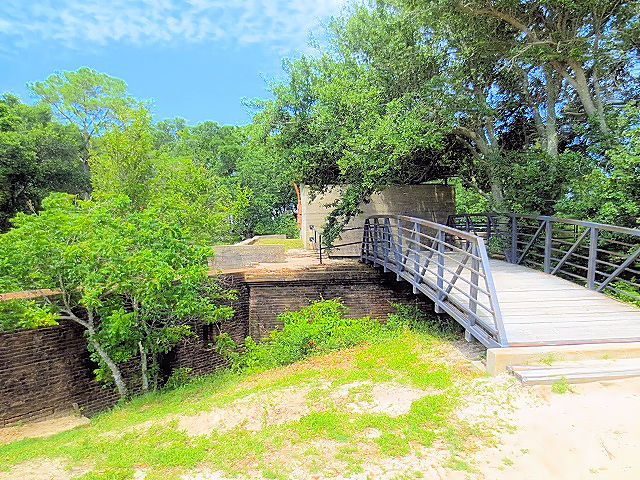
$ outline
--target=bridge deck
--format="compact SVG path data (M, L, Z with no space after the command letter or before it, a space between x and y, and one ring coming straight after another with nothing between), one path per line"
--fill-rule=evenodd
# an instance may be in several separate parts
M640 340L640 309L579 285L537 270L491 258L490 263L509 346L545 344L587 343ZM487 321L491 321L489 315L485 314Z

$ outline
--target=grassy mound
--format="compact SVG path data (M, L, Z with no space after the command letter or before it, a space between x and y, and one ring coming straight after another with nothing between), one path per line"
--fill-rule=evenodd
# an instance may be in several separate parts
M144 474L146 479L196 478L197 472L214 472L227 478L241 477L266 478L308 478L318 473L326 476L362 474L372 468L383 469L392 459L404 459L409 477L422 468L420 462L432 450L445 453L444 463L457 468L467 468L459 455L484 436L453 414L461 396L461 385L475 376L465 363L447 358L449 333L443 334L437 323L404 308L384 325L366 319L344 320L339 302L320 302L288 316L282 332L273 334L266 343L249 345L245 356L234 360L236 368L194 380L174 390L147 395L93 418L89 425L42 439L28 439L0 446L1 469L18 476L23 468L33 468L33 462L64 462L71 478L92 479L129 479Z

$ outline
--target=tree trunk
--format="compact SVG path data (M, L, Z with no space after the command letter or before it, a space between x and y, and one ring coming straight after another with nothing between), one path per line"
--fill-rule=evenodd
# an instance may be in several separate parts
M546 106L545 139L546 137L545 145L547 154L555 158L558 154L558 144L557 121L555 108L557 100L557 94L558 90L552 68L545 68L544 71L546 82Z
M89 330L90 335L89 340L100 357L108 367L114 379L120 397L123 398L128 394L127 388L122 376L119 368L102 347L99 342L95 339L94 332Z
M142 382L142 389L145 393L149 390L148 371L147 353L146 352L141 341L139 341L138 344L140 355L141 374Z

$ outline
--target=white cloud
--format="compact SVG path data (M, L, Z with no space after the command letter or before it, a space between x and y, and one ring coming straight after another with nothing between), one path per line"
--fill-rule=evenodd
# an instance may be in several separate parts
M0 3L0 38L24 44L36 39L56 41L68 46L83 47L88 43L105 44L115 41L141 44L214 41L243 44L268 43L277 48L286 48L304 43L310 30L316 27L321 19L339 13L346 1L341 0L102 0L5 0Z

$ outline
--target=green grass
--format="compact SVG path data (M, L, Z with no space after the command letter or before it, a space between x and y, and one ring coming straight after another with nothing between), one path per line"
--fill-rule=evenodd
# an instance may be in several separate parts
M561 377L560 379L554 381L551 386L551 390L555 393L559 394L563 394L568 392L571 391L571 388L565 377Z
M300 249L304 248L303 242L299 239L288 239L266 238L259 238L255 243L255 245L284 245L286 251L293 249Z
M225 371L195 380L174 390L140 397L93 418L87 425L46 438L27 439L0 446L0 470L7 470L21 462L42 457L64 459L70 467L84 466L90 471L76 478L85 480L132 479L136 468L146 468L148 480L177 478L193 469L204 467L234 475L257 471L265 478L288 478L291 466L286 463L290 451L296 451L309 475L339 466L344 472L361 473L368 458L401 457L439 442L449 446L453 467L466 470L466 463L459 457L477 441L482 442L483 433L473 431L464 423L454 419L451 415L461 396L458 384L474 377L473 373L439 361L437 351L443 340L432 334L406 328L369 340L357 347L311 358L307 361L253 374ZM266 425L259 431L249 431L240 426L227 431L192 437L177 428L176 415L189 415L230 404L235 400L276 391L287 387L308 388L306 399L311 411L300 418L277 425ZM383 413L354 413L342 403L331 399L321 387L332 390L355 381L369 382L349 390L346 401L370 399L372 382L389 382L425 389L429 393L412 403L409 412L398 416L390 416ZM317 442L337 445L333 454L327 453ZM373 427L383 433L376 438L369 438L365 432ZM150 420L154 422L150 428L135 428L139 424Z

